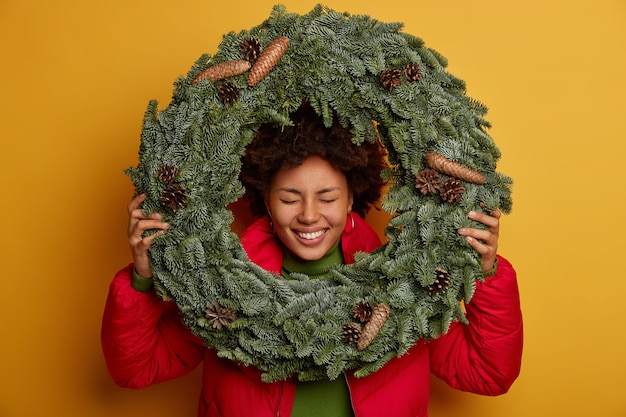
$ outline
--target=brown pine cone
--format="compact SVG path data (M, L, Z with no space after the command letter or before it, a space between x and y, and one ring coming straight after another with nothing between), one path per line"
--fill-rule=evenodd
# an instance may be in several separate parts
M211 324L214 329L221 330L221 329L229 326L235 318L236 314L236 310L228 307L221 306L217 300L213 300L206 310L205 316L209 319L209 323Z
M383 86L392 92L393 89L401 84L401 71L395 68L387 68L381 72L380 80Z
M246 60L238 59L223 62L209 67L194 78L191 83L194 85L203 80L208 79L214 82L246 72L251 66L250 62Z
M420 191L424 195L434 194L438 192L440 188L441 184L441 180L440 176L437 171L430 169L425 169L417 173L416 179L416 186Z
M348 344L356 343L358 341L362 331L360 323L351 322L344 325L342 335L344 342Z
M287 50L290 42L286 36L281 36L272 41L261 53L249 72L247 82L250 87L254 86L268 74L274 67L278 63L280 59Z
M404 68L404 73L406 77L409 82L416 82L420 80L421 76L421 70L418 64L412 63L408 63Z
M357 344L357 350L364 350L374 339L390 315L390 307L382 303L373 307L372 316L370 320L365 324L362 330L361 335Z
M230 82L226 82L218 87L218 95L224 104L229 104L231 105L238 100L240 92L238 88L234 84Z
M440 154L433 152L427 152L424 156L427 166L440 172L465 181L477 184L485 184L486 182L485 177L480 173L470 168L455 161L450 160Z
M372 314L372 309L371 305L367 302L360 302L353 306L353 317L361 322L367 322L371 318Z
M163 191L160 200L163 206L176 212L181 207L185 205L187 201L187 197L185 191L181 185L173 183L175 184L169 184Z
M450 203L459 202L464 192L464 188L461 184L460 180L455 178L449 178L443 183L439 191L442 199L443 200Z
M436 268L436 277L433 283L428 286L428 290L431 296L441 293L446 291L449 285L450 281L448 272L441 268Z
M158 179L164 183L169 184L174 182L177 175L178 175L179 169L177 166L166 164L167 165L160 166L158 170Z
M257 60L261 53L262 47L258 39L254 37L252 37L242 41L240 44L240 50L241 54L245 57L245 59L251 62Z

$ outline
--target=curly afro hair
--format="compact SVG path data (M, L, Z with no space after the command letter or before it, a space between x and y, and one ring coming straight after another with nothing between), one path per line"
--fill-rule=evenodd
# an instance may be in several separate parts
M249 200L251 213L255 216L262 216L266 214L266 210L264 197L268 194L272 178L278 170L299 166L308 156L318 156L326 160L334 167L342 172L346 177L349 189L354 194L353 211L363 217L379 201L385 182L381 176L381 171L388 168L385 149L381 144L365 142L360 145L352 144L352 135L349 128L341 126L336 117L330 129L324 125L323 121L308 104L304 103L299 109L290 116L293 125L282 128L267 124L261 125L254 140L247 146L240 175L240 179L246 188L245 198Z

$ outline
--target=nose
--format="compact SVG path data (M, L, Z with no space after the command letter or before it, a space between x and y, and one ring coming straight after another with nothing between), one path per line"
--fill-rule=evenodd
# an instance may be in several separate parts
M301 205L301 210L298 216L298 221L303 224L311 224L315 223L318 219L319 215L319 211L317 209L316 205L312 202L307 202Z

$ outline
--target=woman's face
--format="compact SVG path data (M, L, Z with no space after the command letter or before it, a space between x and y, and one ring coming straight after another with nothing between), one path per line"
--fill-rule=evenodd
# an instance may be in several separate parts
M310 156L299 166L280 170L274 175L266 201L267 208L272 218L275 232L284 245L302 260L317 260L324 256L340 238L345 226L347 215L352 209L353 196L348 189L346 177L342 172L336 169L327 161L317 156Z

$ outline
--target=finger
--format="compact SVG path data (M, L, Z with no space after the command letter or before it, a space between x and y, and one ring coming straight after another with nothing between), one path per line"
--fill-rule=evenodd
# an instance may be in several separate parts
M485 225L490 227L497 226L499 219L499 215L498 217L477 211L471 211L468 213L468 217L473 220L477 221Z
M490 215L475 211L471 211L468 213L468 217L473 220L477 221L483 224L488 227L491 232L495 234L499 234L499 219L502 213L498 210L496 210Z
M468 228L462 228L457 231L460 235L465 237L467 241L471 243L472 240L476 241L490 248L495 252L497 249L499 236L497 232L497 226L495 232L493 226L487 230L486 229Z
M484 243L472 236L465 236L465 238L469 245L477 252L482 256L489 254L490 250L490 247L486 244Z
M157 237L163 235L166 231L160 230L156 232L144 237L138 236L134 238L129 239L131 249L135 262L148 256L148 251L154 242Z
M169 229L170 224L157 219L145 219L134 222L131 222L129 229L129 238L135 236L135 240L138 240L142 238L146 230L157 229L163 231Z
M160 230L156 232L144 237L140 239L140 245L142 245L146 250L150 248L150 247L153 243L155 238L162 236L165 232L164 230Z
M496 235L489 230L470 228L462 228L457 232L461 235L465 237L470 237L477 240L481 241L487 244L491 244L493 241L497 241Z
M162 220L162 215L158 213L152 213L148 215L144 214L143 210L139 207L146 198L146 194L142 194L135 197L128 206L129 216L127 234L130 236L136 232L141 221L150 220L161 222ZM144 225L141 229L139 234L141 235L144 231L153 228L163 229L168 227L164 224L162 225L158 223L150 223Z
M144 202L147 197L148 196L144 193L136 196L132 199L128 206L128 211L129 215L135 210L139 208L140 204Z
M496 257L496 248L485 244L476 239L471 236L467 236L466 240L471 247L480 255L482 262L482 271L485 272L489 271L493 268Z
M134 209L130 214L130 221L135 221L135 222L139 221L148 220L158 221L162 221L163 216L159 213L152 213L148 215L144 214L142 210L140 209Z

